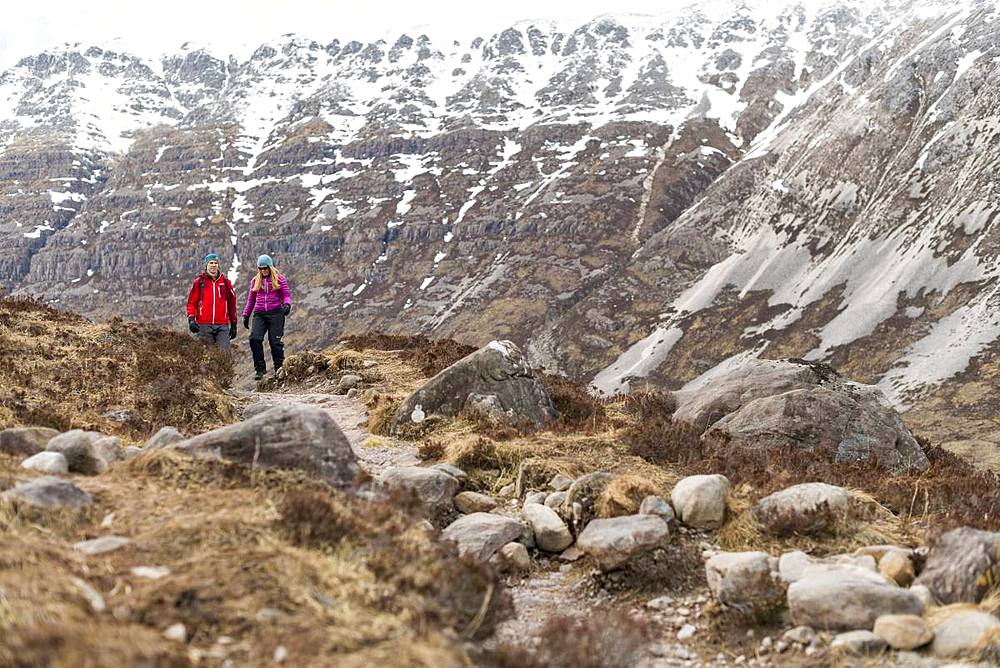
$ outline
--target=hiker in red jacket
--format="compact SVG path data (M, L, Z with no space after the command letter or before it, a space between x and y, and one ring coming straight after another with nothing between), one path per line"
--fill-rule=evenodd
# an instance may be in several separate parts
M198 336L202 341L216 345L221 350L228 351L230 347L230 340L235 339L237 332L237 302L232 283L220 272L219 255L210 252L204 259L207 268L195 279L190 291L187 304L187 312L190 331Z
M248 296L243 312L244 327L251 330L249 342L253 357L256 381L264 378L266 367L263 346L263 338L267 335L275 370L275 375L280 377L284 358L284 346L282 339L284 332L285 319L289 315L291 307L291 295L286 277L278 272L271 257L265 254L258 258L256 275L251 278ZM254 323L251 329L251 316Z

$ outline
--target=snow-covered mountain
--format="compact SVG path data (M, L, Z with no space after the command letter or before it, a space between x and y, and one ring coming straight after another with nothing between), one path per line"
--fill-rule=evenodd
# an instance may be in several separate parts
M495 35L433 40L419 33L371 43L309 40L289 35L262 45L244 62L188 45L158 62L83 44L31 56L0 76L0 286L79 309L182 322L180 302L205 250L217 250L231 260L230 275L244 283L246 259L270 251L297 285L300 340L328 341L344 333L373 329L420 331L478 342L506 336L525 344L537 363L590 379L605 393L626 390L646 381L673 387L699 382L748 356L798 356L829 361L854 377L878 383L930 431L951 441L997 438L991 388L1000 328L997 252L1000 18L995 1L702 3L663 16L604 16L581 25L519 23Z

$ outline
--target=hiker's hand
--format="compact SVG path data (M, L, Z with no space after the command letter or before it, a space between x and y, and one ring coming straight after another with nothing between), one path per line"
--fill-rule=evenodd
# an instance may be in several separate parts
M288 316L290 312L291 308L290 304L287 303L282 306L282 312L283 316Z
M243 324L245 329L249 329L250 327L250 317L251 316L247 315L243 317Z
M197 324L194 316L189 316L188 319L189 329L192 333L196 334L199 332L199 328Z
M233 321L230 325L229 334L229 339L232 340L237 337L237 323Z

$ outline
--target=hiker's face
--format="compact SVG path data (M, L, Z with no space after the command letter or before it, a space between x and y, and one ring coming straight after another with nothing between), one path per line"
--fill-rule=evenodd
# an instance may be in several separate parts
M214 260L207 262L207 269L208 273L213 275L219 273L219 261Z
M258 268L264 276L269 276L270 274L271 269L268 265L264 267L258 267Z

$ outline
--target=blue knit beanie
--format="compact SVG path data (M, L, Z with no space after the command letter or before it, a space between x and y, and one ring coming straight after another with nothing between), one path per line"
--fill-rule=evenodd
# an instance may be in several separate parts
M265 254L260 256L257 260L257 267L273 267L274 264L272 258L268 255Z
M215 253L208 253L204 258L204 263L209 263L207 262L213 261L220 262L220 256Z

